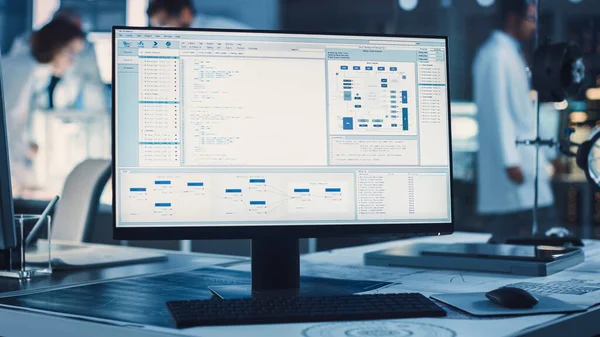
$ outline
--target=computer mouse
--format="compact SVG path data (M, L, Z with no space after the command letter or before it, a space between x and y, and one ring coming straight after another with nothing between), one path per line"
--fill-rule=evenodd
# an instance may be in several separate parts
M534 307L539 301L537 298L527 291L519 288L513 287L502 287L486 293L486 297L491 301L501 306L506 308L517 309L526 309Z

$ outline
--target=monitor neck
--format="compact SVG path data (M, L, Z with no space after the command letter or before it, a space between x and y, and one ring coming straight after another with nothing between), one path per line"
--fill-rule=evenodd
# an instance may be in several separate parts
M252 291L257 292L300 289L300 265L299 242L299 238L289 238L272 237L268 238L252 239L252 259L251 263L252 279Z
M21 255L17 253L18 249L13 250L9 249L4 250L0 250L0 270L5 271L11 271L20 266L21 262Z

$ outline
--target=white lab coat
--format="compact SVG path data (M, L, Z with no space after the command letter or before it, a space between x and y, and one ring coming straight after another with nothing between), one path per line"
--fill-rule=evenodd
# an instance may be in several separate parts
M474 88L474 98L478 108L479 135L478 180L478 211L483 214L502 214L532 209L534 204L535 146L515 145L515 139L527 140L536 138L536 113L530 95L530 80L526 64L521 54L519 43L505 32L495 31L478 52L473 66ZM540 152L539 186L538 190L539 194L538 205L542 207L552 205L554 201L546 168L548 163L556 155L552 150L542 148ZM521 186L514 183L506 175L506 168L519 166L524 173L524 182Z
M80 108L89 111L104 113L108 112L106 96L105 85L102 81L99 70L94 47L92 44L86 41L83 51L79 54L73 67L63 75L54 92L54 108L60 110L76 108ZM26 33L16 38L9 52L10 56L25 55L30 55L31 51L29 43L30 33Z
M217 16L211 16L203 14L197 13L192 23L191 27L195 28L222 29L251 29L251 27L245 24L235 20L223 17Z
M22 185L32 183L33 178L31 174L31 170L26 167L25 163L30 142L35 140L31 132L31 125L34 111L37 106L37 102L43 95L47 99L45 92L52 74L50 66L39 64L31 55L25 54L23 55L10 55L2 58L2 77L9 149L13 177Z

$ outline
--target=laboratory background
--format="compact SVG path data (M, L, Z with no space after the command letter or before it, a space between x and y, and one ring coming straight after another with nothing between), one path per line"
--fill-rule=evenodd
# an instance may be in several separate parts
M11 154L15 213L39 214L54 195L60 194L66 179L74 167L87 158L111 158L111 30L114 25L147 26L152 25L169 26L168 19L150 13L148 0L0 0L0 33L5 93L9 100L7 110L19 111L20 121L8 119L9 136L28 129L27 139L18 139ZM494 132L482 132L492 116L481 116L480 110L490 109L486 100L475 97L495 88L494 80L478 88L478 54L494 46L498 31L498 4L493 0L192 0L194 20L207 28L220 28L377 34L449 35L449 48L455 227L456 231L491 232L498 214L515 214L525 223L529 222L532 202L528 199L520 205L504 205L501 198L489 206L489 199L500 187L486 165L496 165L504 169L503 163L495 162L494 148L486 145L499 142ZM600 119L600 5L597 0L540 0L535 11L524 17L536 34L522 34L521 39L511 39L525 66L531 63L536 42L571 41L580 46L585 77L574 92L561 102L540 102L540 133L548 139L566 139L580 143L589 138ZM556 146L541 148L547 160L541 161L541 184L550 188L539 193L540 218L549 217L573 233L584 238L600 238L600 190L588 182L585 172L577 166L575 157L567 155ZM94 218L91 232L85 241L180 250L180 241L152 241L120 242L112 239L111 186L109 181L102 194L100 207ZM246 255L250 253L250 240L192 241L192 251ZM60 42L65 71L58 76L39 64L45 56L43 38ZM322 250L396 239L392 237L362 238L326 238L315 241L305 249ZM507 171L510 180L520 184L531 184L531 178L526 173L524 178ZM20 84L19 79L30 73L31 84ZM36 42L38 51L33 60L31 48ZM535 100L536 92L526 92L531 98ZM535 118L535 113L522 118ZM30 91L24 93L20 85Z

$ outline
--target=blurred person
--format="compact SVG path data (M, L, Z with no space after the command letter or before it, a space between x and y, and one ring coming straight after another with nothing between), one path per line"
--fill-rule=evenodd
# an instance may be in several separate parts
M94 47L90 42L84 39L84 47L74 66L57 80L54 97L53 106L46 107L52 109L71 109L84 110L96 112L108 112L107 101L107 93L105 85L102 81ZM62 6L53 14L53 19L59 19L68 20L81 29L83 25L83 19L80 13L76 10L70 7ZM31 32L28 32L15 39L8 55L22 55L30 53L30 44Z
M147 15L149 20L150 26L155 27L201 28L224 29L250 29L250 27L240 22L223 17L215 16L211 16L197 12L191 0L150 0L147 10Z
M39 149L31 130L33 113L38 107L39 101L48 106L53 106L53 94L59 79L73 67L77 57L84 48L84 34L79 27L68 20L62 19L55 19L31 35L30 42L30 52L25 54L8 55L2 59L2 71L9 146L9 152L13 182L22 189L36 187L36 181L33 167L35 159Z
M530 77L520 45L531 41L536 31L537 11L535 2L526 0L501 0L498 4L500 27L493 32L477 53L473 66L474 88L474 98L478 108L479 135L478 182L478 212L483 215L486 228L493 234L491 242L501 242L508 237L531 236L533 221L535 164L535 146L516 145L516 139L527 140L536 138L536 113L531 95ZM551 160L555 168L555 173L561 173L562 169L556 153L549 148L541 148L539 164L538 211L538 231L541 233L557 224L557 216L553 206L554 202L550 179L546 167Z

